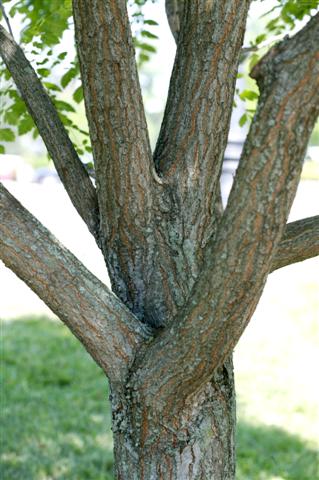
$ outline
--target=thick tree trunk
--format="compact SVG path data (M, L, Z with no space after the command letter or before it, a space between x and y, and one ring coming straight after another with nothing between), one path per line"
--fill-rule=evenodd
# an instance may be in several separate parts
M179 416L167 421L150 411L150 408L136 400L136 395L131 395L128 388L124 394L117 392L112 393L114 445L116 471L115 478L119 480L233 480L235 476L235 451L234 446L235 424L235 395L232 359L229 359L217 372L212 380L185 404Z

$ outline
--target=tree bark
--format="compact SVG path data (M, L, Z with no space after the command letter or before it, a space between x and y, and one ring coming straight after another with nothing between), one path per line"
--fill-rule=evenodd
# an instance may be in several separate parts
M144 384L139 389L150 405L161 396L161 402L157 403L158 414L173 417L185 400L210 378L215 370L232 351L252 316L263 290L275 253L280 242L299 179L307 143L319 112L319 64L318 59L319 13L303 29L290 39L282 42L273 49L255 70L261 89L261 99L245 145L226 210L219 225L216 237L211 239L212 249L186 303L179 311L171 325L160 334L139 359L138 384Z
M132 37L130 29L125 0L102 2L98 0L73 0L76 41L85 96L85 103L94 157L99 208L101 213L100 232L102 249L108 269L113 291L137 317L145 323L159 326L168 314L165 303L157 261L158 256L154 233L155 227L153 213L154 168L136 65ZM148 287L151 283L157 291L156 299Z
M117 297L102 284L1 186L0 191L0 245L2 260L39 295L79 339L110 379L117 480L233 480L235 469L234 440L235 418L235 396L231 354L258 302L268 275L274 269L318 254L318 216L285 226L298 182L307 142L319 111L319 15L315 16L298 34L274 46L252 72L260 88L260 102L247 139L226 210L220 211L219 177L226 145L238 62L250 0L227 0L223 2L200 0L166 1L173 32L179 42L163 123L153 160L150 150L125 1L73 0L76 36L87 112L96 168L96 190L82 167L50 101L21 50L0 26L0 50L45 141L71 199L101 245ZM158 327L148 329L143 323Z
M87 172L79 157L53 104L32 66L19 46L0 24L0 53L17 86L30 114L34 121L53 161L59 176L74 206L99 244L99 214L97 197L95 189Z
M7 266L33 290L70 329L81 342L97 363L114 383L123 382L134 359L136 351L142 343L150 337L149 332L108 288L81 264L77 258L59 243L49 231L42 225L0 184L0 250L1 258Z
M232 360L230 357L221 368L217 370L213 378L193 397L189 401L177 415L171 423L162 423L159 418L153 415L148 406L138 401L133 392L127 389L124 396L118 392L112 393L111 398L113 410L113 429L115 449L115 467L117 480L202 480L233 480L235 476L235 394Z
M272 271L282 267L314 257L319 255L319 215L288 223L277 250L273 259L271 270Z

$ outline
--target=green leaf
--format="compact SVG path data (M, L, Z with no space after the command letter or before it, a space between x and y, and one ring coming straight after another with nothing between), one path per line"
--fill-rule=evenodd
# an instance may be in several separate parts
M89 162L85 164L86 168L90 170L94 170L94 166L93 162Z
M41 43L36 41L34 42L33 43L34 48L36 48L42 50L43 46L43 43Z
M33 129L34 125L32 118L29 116L24 118L19 122L18 129L19 136L27 133Z
M4 146L0 144L0 154L4 154L5 152L5 147Z
M142 30L141 33L142 36L146 38L154 39L158 39L158 36L153 34L153 33L150 32L145 30Z
M150 19L146 19L145 21L144 19L144 24L154 26L158 26L158 23L155 21Z
M75 67L71 67L62 77L61 80L61 84L64 88L76 77L77 73L77 69Z
M255 40L255 43L258 45L264 41L267 37L268 36L264 33L259 35L258 35Z
M33 131L32 136L33 139L35 139L39 137L39 132L37 128L36 127Z
M146 54L142 53L140 53L139 58L139 62L140 64L149 60L150 58L150 56Z
M246 113L244 113L241 117L239 121L239 124L241 127L245 125L245 124L248 120L248 117Z
M60 87L55 84L51 82L43 82L43 84L48 90L61 92L62 91Z
M49 59L47 56L45 59L41 61L37 61L36 64L39 65L43 65L49 61Z
M80 103L83 99L83 90L82 86L79 86L75 91L73 94L73 98L76 103Z
M4 74L4 78L5 80L9 80L11 78L11 74L10 74L9 70L5 69Z
M24 103L20 98L16 98L13 103L5 113L4 116L4 121L10 125L18 125L19 122L21 118L22 118L26 111L26 107Z
M253 67L257 64L260 58L258 54L256 53L255 53L251 55L249 63L249 71L251 71Z
M48 77L50 74L51 73L49 69L45 68L39 68L38 70L37 68L37 73L42 77Z
M58 110L75 113L75 111L74 107L67 102L60 100L56 100L54 103Z
M276 29L278 24L279 18L278 16L277 18L273 19L269 22L268 23L266 26L266 28L270 31L272 31Z
M14 132L9 128L1 128L0 131L0 141L2 141L9 142L14 141L15 137Z
M63 124L67 127L73 126L72 125L72 121L64 114L60 112L59 111L59 116Z
M252 101L258 99L259 97L258 93L254 91L250 90L244 90L239 96L241 100L248 100Z
M149 44L145 43L139 43L138 46L143 50L154 53L156 52L156 48L153 46Z

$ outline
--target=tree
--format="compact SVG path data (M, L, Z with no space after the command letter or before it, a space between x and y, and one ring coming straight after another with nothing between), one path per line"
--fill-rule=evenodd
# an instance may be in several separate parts
M222 210L219 182L234 96L236 76L249 4L248 0L166 2L169 21L177 42L177 50L163 122L154 155L150 148L125 1L72 0L76 40L94 160L96 181L94 185L73 146L53 104L23 52L4 28L0 26L0 52L42 137L71 200L103 252L112 285L113 294L69 252L2 186L0 190L1 234L1 260L32 288L71 330L106 374L110 381L116 479L234 479L235 390L233 380L232 351L254 312L269 273L274 270L319 254L319 216L286 224L299 179L307 144L319 111L319 14L314 15L298 33L275 44L251 71L260 91L257 109L251 125L226 209Z

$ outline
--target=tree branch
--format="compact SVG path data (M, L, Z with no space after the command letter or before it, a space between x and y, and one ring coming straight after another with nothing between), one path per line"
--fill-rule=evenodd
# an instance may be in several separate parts
M6 13L5 9L1 0L0 1L0 9L7 25L9 32L13 39L14 36L11 27L9 19Z
M105 2L98 0L73 0L76 40L85 95L85 103L93 149L101 223L102 247L108 266L113 289L129 308L141 318L147 317L146 311L151 309L146 298L147 287L154 270L152 258L155 254L155 248L152 236L152 206L153 164L135 59L135 55L127 13L125 0L112 0Z
M240 50L244 34L249 1L229 0L222 2L208 2L203 0L185 1L182 13L178 12L181 25L175 62L162 126L154 155L157 168L161 175L166 175L180 169L187 172L189 182L194 185L201 168L212 181L218 176L226 144ZM174 18L181 2L167 2L167 11Z
M99 218L96 192L87 172L79 158L58 115L56 110L30 63L25 56L22 50L0 24L0 54L12 76L33 120L38 128L40 134L54 163L59 176L73 204L93 235L98 240L98 228Z
M285 266L311 258L319 255L319 216L315 216L292 222L287 224L284 234L279 244L272 262L271 271L281 268Z
M32 289L70 329L113 382L123 381L134 358L136 350L147 337L142 325L110 291L74 257L72 253L62 246L45 227L40 224L0 183L0 257L6 265Z
M176 322L157 337L141 361L143 365L136 380L146 401L164 416L170 416L183 407L184 402L205 383L233 349L250 319L258 302L272 264L272 259L280 242L297 186L308 141L319 111L319 13L296 35L274 47L257 68L261 95L256 115L250 130L227 206L217 233L210 258L206 258L206 264L194 287L190 300L179 313Z
M176 212L175 224L172 221L169 234L172 239L176 238L183 245L181 255L194 264L188 267L194 272L199 270L203 250L216 227L216 205L220 205L219 179L227 141L240 51L244 35L247 13L250 1L246 0L228 0L221 2L209 2L205 0L166 2L169 19L174 19L177 15L180 20L180 28L177 45L177 50L164 117L154 155L154 159L157 170L164 183L163 195L167 198L169 189L174 192L172 200L171 210ZM174 251L182 248L174 244Z

